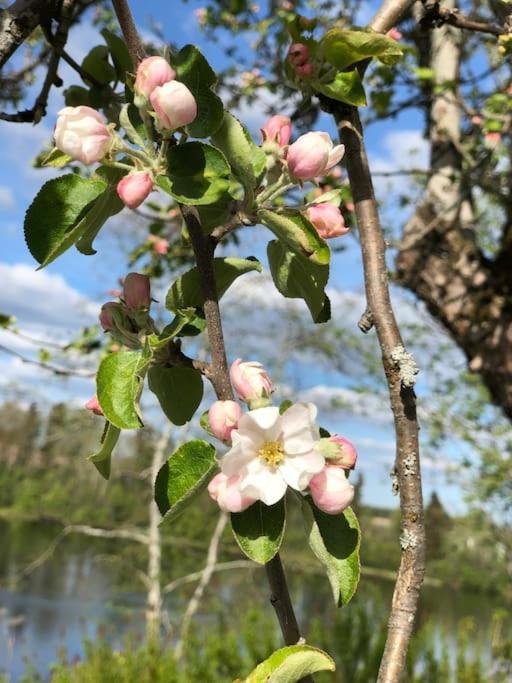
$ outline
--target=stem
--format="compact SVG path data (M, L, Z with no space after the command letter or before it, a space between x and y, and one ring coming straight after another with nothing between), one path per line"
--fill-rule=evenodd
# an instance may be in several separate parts
M135 68L145 55L145 50L135 25L129 5L128 0L112 0L113 7L118 20L131 57Z
M180 209L187 227L195 256L204 300L204 310L212 358L208 375L219 400L233 400L233 392L230 381L224 342L214 271L214 254L216 243L209 235L204 235L197 211L194 207L181 205ZM271 600L277 614L285 643L289 645L295 644L300 636L284 573L279 556L277 555L266 566L267 574L272 592ZM119 23L133 59L137 64L138 51L141 44L126 0L113 0L113 4ZM310 675L302 679L304 683L312 683L313 679ZM291 625L296 626L292 630Z

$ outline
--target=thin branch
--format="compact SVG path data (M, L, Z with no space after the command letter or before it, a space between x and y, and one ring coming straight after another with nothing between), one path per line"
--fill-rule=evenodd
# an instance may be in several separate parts
M475 20L469 18L464 15L456 8L451 8L441 7L439 0L432 5L426 5L424 15L420 21L420 25L426 28L438 28L446 24L465 30L490 34L495 36L499 36L507 33L505 27L492 23Z
M202 598L214 572L217 561L220 541L224 530L228 520L228 516L225 512L221 512L209 544L205 568L201 574L201 578L188 604L183 617L178 641L175 648L175 657L179 661L183 654L184 646L193 616L197 612Z
M140 61L145 57L145 50L136 28L130 8L127 0L111 0L131 57L135 68Z
M84 371L69 369L54 365L46 362L33 359L27 357L12 349L0 344L0 350L19 359L24 363L37 366L54 373L59 376L73 376L87 378L94 377L96 372L88 371Z
M249 560L236 560L232 561L214 564L213 573L241 569L252 570L262 568L261 566ZM174 591L181 587L190 583L194 583L202 577L204 570L200 570L178 578L165 585L162 589L162 592L166 594Z

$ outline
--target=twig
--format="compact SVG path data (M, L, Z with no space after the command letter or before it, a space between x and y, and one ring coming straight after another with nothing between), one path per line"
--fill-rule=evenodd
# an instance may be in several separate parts
M252 570L262 568L261 566L249 560L233 560L235 561L224 562L215 564L213 568L213 572L218 572L231 570L244 569ZM162 589L163 593L168 594L189 583L193 583L202 578L204 570L200 570L178 578L165 585Z
M0 344L0 350L21 360L23 363L35 365L44 369L50 371L59 376L72 376L88 378L95 376L95 372L89 371L82 371L69 369L47 363L43 361L39 361L35 359L28 358L18 352Z
M385 253L386 247L382 231L364 142L362 126L356 108L330 102L330 110L334 115L341 139L346 147L346 164L353 196L362 250L366 295L382 353L382 361L386 376L394 420L396 440L396 457L395 464L400 492L402 557L396 580L389 621L387 638L377 683L398 683L404 669L407 650L412 632L425 570L425 537L415 393L413 386L406 386L401 380L401 368L393 359L397 349L404 346L393 310L390 298ZM389 30L412 4L411 0L387 1L377 13L370 26L381 33Z
M127 0L111 0L126 42L131 57L135 68L140 61L145 57L145 50L136 28L130 8Z
M186 608L182 621L179 638L175 648L175 657L179 661L183 654L183 650L192 619L199 607L201 600L214 572L217 561L220 540L228 520L228 516L225 512L221 512L219 516L218 521L209 544L205 568L201 574L201 578Z
M495 36L499 36L508 33L505 28L494 23L483 22L471 19L465 16L456 8L452 8L440 7L440 2L438 1L431 5L426 5L424 15L420 21L420 25L426 28L438 28L445 24L451 25L460 29L490 34Z

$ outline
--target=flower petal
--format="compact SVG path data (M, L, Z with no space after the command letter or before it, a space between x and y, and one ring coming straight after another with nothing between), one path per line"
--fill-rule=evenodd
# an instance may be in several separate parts
M243 477L240 483L240 489L243 495L260 500L267 505L272 505L279 501L285 494L287 486L279 470L272 471L268 467L262 466L261 467Z
M279 469L286 483L293 489L301 491L306 489L314 475L321 471L324 467L325 463L324 457L316 450L312 450L309 454L289 457L280 465Z
M326 167L326 170L328 170L339 163L343 157L345 152L345 145L337 145L330 151Z
M250 411L242 415L238 423L238 430L239 434L247 436L253 441L257 450L264 442L276 440L280 437L281 431L281 421L278 407L266 407Z
M256 454L251 448L247 448L247 444L239 440L236 443L234 438L232 447L220 460L220 466L222 473L229 477L235 475L240 474L256 456Z
M312 403L297 403L290 407L283 415L281 420L284 449L287 455L292 455L305 454L312 450L315 442L319 440L319 433L314 421L316 417L317 409Z

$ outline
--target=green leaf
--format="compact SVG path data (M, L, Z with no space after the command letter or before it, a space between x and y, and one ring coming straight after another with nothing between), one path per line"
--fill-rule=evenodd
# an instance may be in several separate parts
M101 34L105 40L109 49L116 71L118 80L124 83L126 82L126 72L133 72L134 69L132 61L126 45L123 39L105 28L101 32Z
M222 100L210 89L217 83L217 76L196 46L188 45L181 49L179 53L172 58L172 64L176 71L177 79L185 84L195 97L198 109L197 117L186 129L190 136L198 138L210 137L216 131L222 122L224 110Z
M123 209L124 205L117 193L116 186L112 184L95 200L90 204L88 209L83 218L77 223L73 229L73 233L79 236L76 242L76 247L83 255L94 255L96 252L93 246L93 241L108 218L118 213Z
M279 214L266 209L260 209L257 213L258 219L263 223L285 244L295 253L305 257L313 263L324 265L330 262L330 251L328 246L305 216L299 213L292 215Z
M327 296L325 290L329 276L329 266L313 263L309 260L290 251L281 242L273 240L268 244L267 251L271 275L278 291L286 298L299 298L304 299L311 313L313 320L317 323L326 322L330 317L330 313Z
M201 290L199 274L196 266L182 275L171 285L166 297L166 308L174 312L191 307L202 307L204 303L204 297ZM236 278L250 271L256 271L261 272L262 268L261 264L256 260L227 257L214 259L214 270L218 295L220 299Z
M131 142L139 147L144 148L146 143L144 137L145 132L143 122L135 105L128 103L122 107L119 117L120 126L123 128Z
M81 220L92 206L93 202L105 191L106 186L105 182L98 180L89 180L74 174L68 174L51 180L44 184L27 210L24 225L25 237L29 250L42 267L46 266L66 250L81 237L87 226Z
M347 72L338 72L332 82L324 83L319 80L313 80L312 85L317 91L332 99L336 100L356 106L366 106L367 101L363 85L358 71L354 70Z
M388 66L395 63L402 57L403 53L398 43L389 37L368 29L347 29L333 28L327 32L320 42L321 47L327 60L340 70L367 58L375 57Z
M100 45L91 49L82 62L81 66L84 71L102 85L106 85L116 79L116 71L113 66L109 63L109 49L104 45ZM90 84L90 83L85 75L83 79L85 83Z
M255 144L245 127L233 116L229 112L225 112L222 124L212 138L213 143L222 150L231 166L233 172L245 189L246 201L249 206L253 203L255 190L259 176L265 168L266 156L262 149Z
M229 182L230 168L223 154L215 148L200 142L190 142L184 144L171 147L168 153L168 176L157 176L157 183L161 189L183 204L194 205L212 204L220 200L229 189Z
M180 515L194 497L204 489L212 477L217 468L215 456L215 448L210 444L202 440L193 440L182 445L172 454L165 465L160 469L155 482L155 500L161 513L164 517L161 523L167 523Z
M245 679L245 683L295 683L304 677L320 671L335 671L335 663L329 655L320 649L305 645L294 645L279 649L263 662Z
M184 367L166 367L155 365L148 370L148 387L157 397L163 411L169 420L176 425L183 425L191 419L199 406L203 395L203 383L201 375L196 369Z
M72 85L65 90L64 93L65 102L66 106L70 106L74 107L83 105L87 106L91 106L90 92L89 90L80 86Z
M356 516L350 507L342 513L337 515L331 515L321 512L308 497L303 504L303 509L309 529L309 545L318 559L323 564L330 582L336 606L340 607L348 603L355 593L360 578L360 561L359 557L360 535L360 528Z
M243 512L231 514L231 521L234 537L244 554L257 563L264 564L270 561L279 550L284 534L286 513L284 497L274 505L268 506L258 500Z
M107 419L120 429L136 429L143 426L137 403L139 398L142 387L143 374L148 361L142 353L134 351L118 351L107 356L101 361L97 375L97 394L100 405Z
M230 193L225 192L219 200L212 204L197 206L199 217L203 231L207 234L211 233L216 227L223 225L232 217L233 198Z
M101 439L100 450L86 458L93 463L98 471L104 478L108 480L110 476L111 466L111 460L112 452L118 441L121 433L119 429L109 422L107 422Z
M72 159L70 156L64 153L55 146L46 156L44 156L40 163L41 166L46 167L61 168L68 164Z

